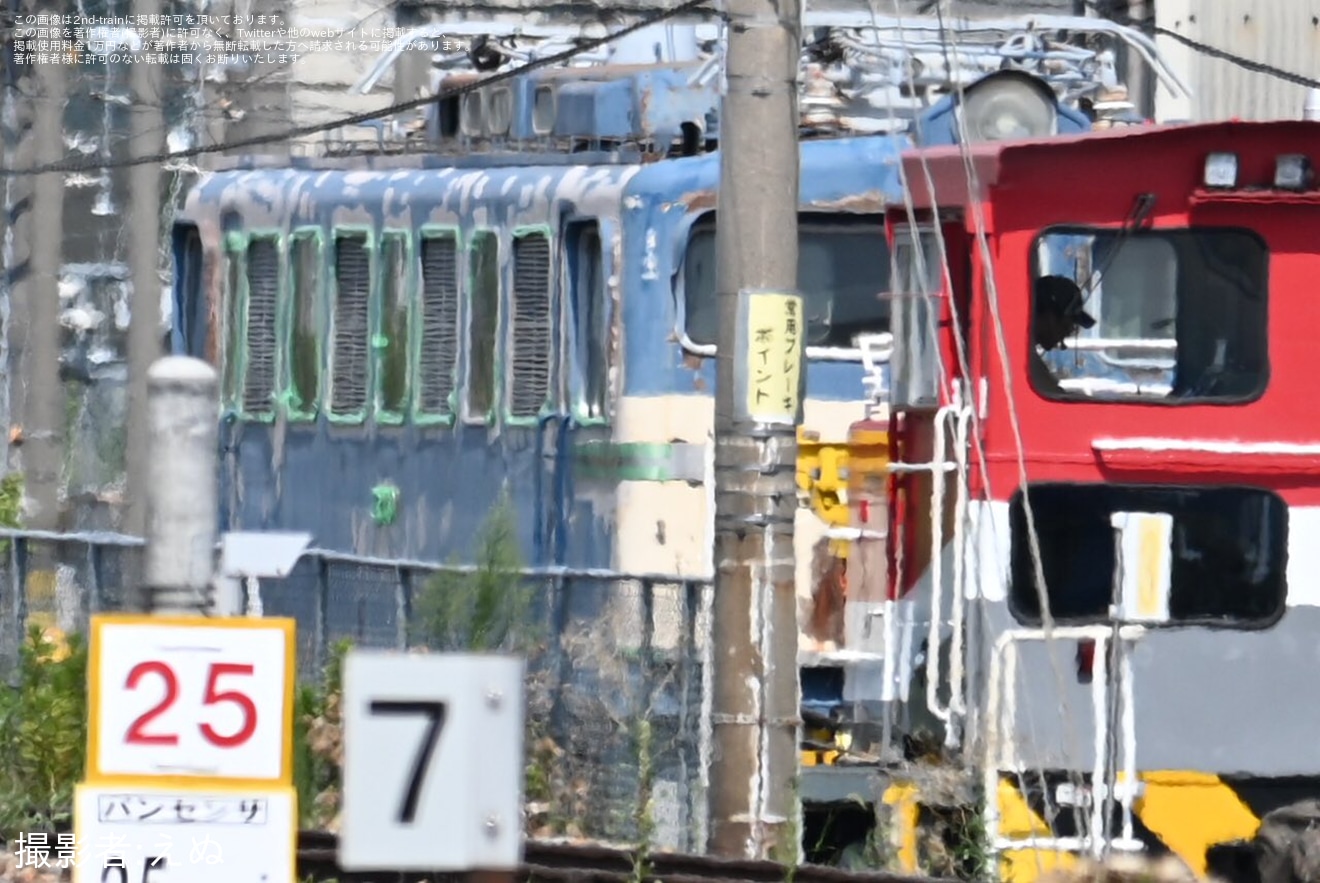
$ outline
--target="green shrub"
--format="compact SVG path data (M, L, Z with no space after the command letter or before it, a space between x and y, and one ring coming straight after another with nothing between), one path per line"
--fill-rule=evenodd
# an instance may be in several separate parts
M519 574L523 564L518 542L516 520L507 496L502 495L480 530L475 545L475 569L470 572L451 570L435 573L414 599L412 632L416 643L433 650L490 652L526 649L534 637L533 610L536 585Z
M324 830L333 828L340 809L339 790L343 757L341 715L342 678L344 659L351 646L351 641L342 640L333 645L319 685L301 684L296 692L294 717L295 737L294 778L298 796L300 824L303 828Z
M15 471L7 474L0 478L0 527L15 529L21 527L21 516L23 497L23 476L21 472ZM0 540L0 555L7 555L10 547L10 540Z
M66 635L64 648L45 635L39 626L32 626L20 651L16 686L0 686L0 832L7 840L22 832L67 830L72 824L73 787L83 779L87 743L86 648L80 635Z
M80 635L67 635L64 648L33 624L20 651L15 686L0 684L0 839L9 840L25 832L68 830L72 824L74 787L83 780L87 741L87 649ZM418 642L436 649L487 651L525 649L535 633L531 615L535 586L522 578L515 522L507 499L502 499L483 527L476 545L476 568L471 573L439 573L424 586L414 606ZM295 692L294 776L301 827L333 830L337 827L343 755L341 713L343 663L351 642L344 639L332 648L320 683L300 685ZM21 500L21 477L15 473L0 479L0 525L17 524L16 501Z

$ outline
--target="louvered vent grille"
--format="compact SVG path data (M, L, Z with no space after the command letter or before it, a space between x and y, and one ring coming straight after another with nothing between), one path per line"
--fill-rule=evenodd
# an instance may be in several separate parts
M510 414L517 418L537 417L549 397L550 388L553 323L550 290L550 252L548 238L540 234L516 239L514 246L514 273L511 346Z
M365 410L368 393L369 336L370 260L365 237L337 237L335 244L336 296L333 321L334 330L331 384L331 412L337 415L348 416L360 414Z
M243 393L243 404L246 414L264 415L272 412L276 378L277 340L276 327L279 281L279 250L276 241L257 239L250 242L247 253L247 314L246 329L247 357Z
M454 389L459 337L458 332L459 299L457 279L458 257L456 240L450 237L423 239L421 252L422 268L422 337L420 359L420 410L427 414L452 414L451 396Z

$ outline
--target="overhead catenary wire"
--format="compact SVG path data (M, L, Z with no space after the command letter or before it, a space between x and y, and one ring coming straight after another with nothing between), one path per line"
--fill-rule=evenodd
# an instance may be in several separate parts
M85 160L52 162L21 169L0 168L0 177L13 177L57 173L70 173L123 168L152 164L163 164L205 155L282 143L388 117L472 92L489 85L518 77L536 70L571 60L579 54L607 45L633 33L708 4L712 0L686 0L680 5L643 18L610 34L581 41L570 49L433 94L397 103L372 111L366 111L324 122L236 140L143 156L130 157L114 161Z

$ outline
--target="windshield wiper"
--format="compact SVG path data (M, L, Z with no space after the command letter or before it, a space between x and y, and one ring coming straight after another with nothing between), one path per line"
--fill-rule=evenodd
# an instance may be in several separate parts
M1144 193L1138 195L1130 212L1123 222L1102 264L1093 268L1086 281L1081 287L1083 305L1088 300L1105 272L1118 254L1125 239L1138 229L1149 225L1149 220L1157 199L1154 193Z

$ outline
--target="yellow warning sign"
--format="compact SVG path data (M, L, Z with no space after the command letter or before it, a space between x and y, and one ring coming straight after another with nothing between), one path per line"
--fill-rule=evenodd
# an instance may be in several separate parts
M753 292L747 295L746 315L748 324L747 400L746 405L748 416L757 422L772 423L796 423L799 406L802 357L802 298L795 294Z

